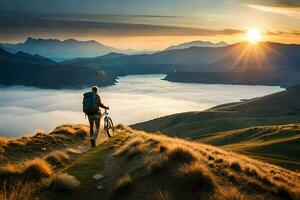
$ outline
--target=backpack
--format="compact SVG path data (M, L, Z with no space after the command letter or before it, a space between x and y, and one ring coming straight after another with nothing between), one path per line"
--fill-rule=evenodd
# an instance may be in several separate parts
M98 107L96 94L92 92L86 92L85 94L84 92L83 99L83 111L86 115L90 115L97 114L99 111L99 107Z

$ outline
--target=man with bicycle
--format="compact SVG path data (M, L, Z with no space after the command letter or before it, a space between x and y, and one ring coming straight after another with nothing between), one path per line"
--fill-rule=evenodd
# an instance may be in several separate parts
M109 108L102 103L100 97L98 93L98 88L95 86L93 86L91 92L88 92L84 94L83 103L83 110L84 112L88 117L90 128L90 138L91 146L94 147L96 146L97 137L100 129L101 113L100 107L108 110ZM94 124L96 128L95 132L94 130Z

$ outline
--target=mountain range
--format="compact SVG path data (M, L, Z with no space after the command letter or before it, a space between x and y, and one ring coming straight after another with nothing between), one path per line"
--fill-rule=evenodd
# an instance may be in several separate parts
M129 55L108 59L99 59L99 57L92 59L77 59L74 63L72 60L65 63L69 63L92 67L112 67L117 66L138 65L141 67L151 65L154 67L157 65L162 65L166 67L171 66L172 70L193 71L199 71L197 72L208 71L214 72L219 71L238 71L246 69L281 70L299 70L300 56L299 58L300 50L300 45L291 45L266 42L267 43L261 43L259 46L251 45L247 43L239 43L223 47L214 48L206 47L193 47L184 49L164 51L152 54Z
M222 47L192 47L185 49L180 49L164 51L152 54L128 55L123 55L110 58L100 57L85 59L86 58L66 61L65 64L69 64L103 69L106 72L115 76L132 74L165 73L169 75L164 79L171 81L180 82L211 83L230 84L254 84L279 85L285 87L300 83L299 77L300 69L300 45L293 45L265 42L258 45L252 45L248 43L239 43ZM237 75L244 75L238 81L234 81L231 77L237 78ZM209 75L202 72L211 72Z
M188 42L176 45L171 46L165 49L165 51L179 49L184 49L192 47L223 47L228 45L227 43L223 42L214 43L207 41L190 41L192 42Z
M10 44L0 44L0 47L12 53L16 52L21 51L31 54L38 54L51 59L59 61L69 59L80 57L93 57L103 55L112 52L133 53L133 50L123 50L108 46L98 42L94 40L86 41L80 41L72 39L63 40L63 41L55 39L36 39L29 37L24 43Z
M37 63L36 60L38 58L49 64L60 66L76 67L76 69L95 70L99 70L106 74L107 79L114 80L119 76L138 74L167 74L165 80L179 82L233 84L273 85L278 85L284 87L288 87L300 83L299 73L300 75L300 45L293 45L264 42L256 45L245 43L239 43L222 47L192 47L185 49L178 49L165 51L149 54L130 55L116 52L110 52L107 54L90 58L81 58L71 59L58 63L37 54L29 56L29 62L25 59L29 54L22 52L11 53L10 56L17 56L18 63L23 62L28 65L31 58L35 57L35 64L45 64L43 63ZM62 49L55 49L52 45L55 43L61 44L63 42L50 40L47 48L44 46L43 50L48 51L52 51L58 54ZM40 44L39 40L29 38L25 43ZM10 70L13 74L17 69L11 68ZM23 80L29 79L24 73ZM46 40L41 40L42 46L45 44ZM91 44L98 44L94 41L90 41ZM68 43L72 43L75 41L63 41ZM109 49L112 51L116 49Z
M109 76L103 71L99 69L89 68L77 66L65 65L59 64L53 61L43 57L39 55L31 55L20 51L14 54L8 52L0 48L0 84L7 85L21 85L38 87L43 88L50 88L54 89L67 88L79 88L88 87L94 85L105 86L114 84L116 80Z

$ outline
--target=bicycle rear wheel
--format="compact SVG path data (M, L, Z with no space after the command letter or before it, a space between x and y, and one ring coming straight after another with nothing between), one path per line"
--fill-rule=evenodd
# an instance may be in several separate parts
M108 137L112 137L114 133L114 126L112 121L110 117L105 117L104 120L104 129L106 133L108 136Z

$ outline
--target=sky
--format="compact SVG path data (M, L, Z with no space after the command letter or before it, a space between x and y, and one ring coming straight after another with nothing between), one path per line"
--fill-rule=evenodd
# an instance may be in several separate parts
M285 43L300 43L300 0L174 0L84 0L4 0L0 0L0 43L15 43L24 41L27 37L42 38L55 38L63 40L71 38L81 40L95 40L104 44L122 49L151 50L160 50L172 45L195 40L199 40L216 42L223 41L230 43L242 41L247 30L253 28L259 29L263 34L263 40Z

